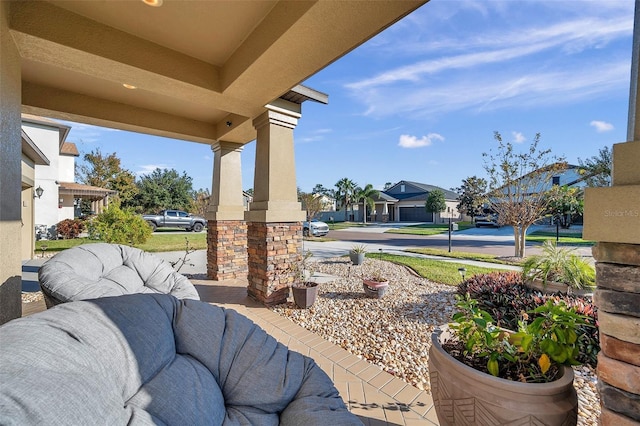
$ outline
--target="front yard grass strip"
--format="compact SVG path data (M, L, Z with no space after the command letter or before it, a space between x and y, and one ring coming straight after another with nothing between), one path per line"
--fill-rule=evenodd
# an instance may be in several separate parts
M499 264L520 266L518 262L508 261L503 260L494 255L468 252L460 252L454 251L450 252L441 249L427 248L417 248L413 249L406 249L407 252L422 254L426 255L446 257L460 259L480 261L485 262Z
M400 228L387 230L385 233L405 234L418 235L435 235L444 233L448 232L448 223L443 224L424 224L405 226ZM462 230L467 229L474 226L469 222L458 222L458 230ZM454 233L457 231L453 231Z
M465 279L473 275L481 273L487 273L501 270L496 269L480 267L453 262L449 262L432 259L418 258L414 257L389 254L368 253L366 256L370 258L384 260L409 267L422 277L438 283L453 285L457 285L461 283L462 279L458 269L462 267L466 268L466 272Z
M188 238L190 247L198 250L207 248L207 235L205 231L200 233L182 234L171 234L167 233L157 234L153 234L146 243L136 246L136 247L149 252L184 251L186 247L185 237ZM42 245L48 246L45 252L56 251L60 251L83 244L97 243L102 241L85 238L74 238L76 239L58 240L41 240L36 242L36 247L35 252L36 256L42 253Z
M573 245L582 246L591 246L595 245L595 241L586 240L582 239L582 233L566 233L563 235L561 231L558 240L559 244ZM526 236L526 240L532 242L537 242L542 243L547 240L553 240L555 243L556 237L556 232L536 231Z

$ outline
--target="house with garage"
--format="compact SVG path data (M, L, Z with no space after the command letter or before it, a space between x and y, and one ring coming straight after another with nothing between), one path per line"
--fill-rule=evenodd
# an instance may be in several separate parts
M451 219L455 221L464 220L469 220L461 214L457 209L458 199L458 193L432 185L403 180L397 183L386 190L380 193L381 200L376 202L376 212L380 204L383 209L387 208L388 214L388 221L407 222L419 222L442 223ZM447 210L439 213L429 212L425 209L425 204L430 192L436 190L440 190L444 193Z

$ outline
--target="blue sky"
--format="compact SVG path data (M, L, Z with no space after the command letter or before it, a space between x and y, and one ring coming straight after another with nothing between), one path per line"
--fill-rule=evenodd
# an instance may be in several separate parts
M304 102L303 115L294 133L298 187L309 192L316 183L331 188L344 176L363 186L370 183L381 190L385 183L409 180L448 188L457 187L467 176L485 176L481 155L494 147L493 132L498 130L505 139L525 149L539 131L542 148L551 148L554 155L566 157L570 164L597 154L599 149L626 140L633 25L633 1L523 0L493 1L433 0L382 33L302 83L329 95L329 105ZM205 145L71 123L72 129L68 140L77 143L81 155L99 147L103 153L115 152L126 169L140 175L159 167L184 171L193 178L193 188L211 188L212 151ZM255 141L243 149L243 188L253 188L253 166L255 159Z

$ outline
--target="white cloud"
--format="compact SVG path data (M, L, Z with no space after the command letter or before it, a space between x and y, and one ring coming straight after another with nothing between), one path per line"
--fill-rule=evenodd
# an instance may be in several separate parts
M363 91L358 94L359 99L365 103L366 109L365 115L381 117L397 114L402 114L415 118L423 118L469 108L478 112L509 108L547 107L551 105L560 105L598 97L609 93L613 90L627 90L629 82L629 62L624 60L616 63L609 63L606 68L590 65L579 64L556 71L517 74L512 71L506 70L474 74L473 78L463 77L457 78L451 77L433 84L414 84L396 85Z
M332 129L326 128L322 128L320 129L316 129L311 132L308 136L304 136L295 138L295 141L301 143L308 143L320 141L325 139L325 135L332 132Z
M515 143L519 144L524 142L526 139L522 133L513 131L512 133L514 141L514 143Z
M94 143L99 141L103 138L103 134L109 132L116 132L121 130L116 129L106 128L85 124L65 121L61 121L66 125L71 127L69 139L77 142Z
M153 172L155 170L159 168L161 170L170 168L167 165L163 164L152 164L148 165L143 165L139 166L140 170L136 171L135 174L137 176L141 176L146 175Z
M596 131L600 133L610 131L614 129L614 127L611 123L603 122L605 121L593 120L595 121L591 121L590 125L594 127Z
M426 146L430 146L435 141L444 141L444 137L436 133L429 133L428 135L421 138L417 138L416 136L406 135L404 134L400 136L398 145L404 148L417 148Z

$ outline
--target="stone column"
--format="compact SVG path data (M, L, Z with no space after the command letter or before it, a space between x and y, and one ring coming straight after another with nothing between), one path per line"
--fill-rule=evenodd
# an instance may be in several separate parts
M0 156L0 318L0 325L22 315L21 292L21 275L22 271L21 258L21 151L21 70L19 53L9 32L9 11L12 2L4 2L0 3L0 97ZM34 238L33 229L30 235Z
M218 141L211 145L214 156L211 200L206 213L206 218L208 222L207 239L208 246L207 253L207 275L211 280L247 279L247 226L244 220L244 210L242 190L241 155L242 145L230 142Z
M301 209L301 205L297 200L297 192L294 154L293 131L300 116L300 105L280 100L277 105L269 105L268 110L256 118L253 123L257 131L256 162L254 180L254 200L245 216L248 223L248 258L249 264L248 279L249 283L248 292L250 296L268 305L278 304L286 301L293 278L291 267L301 252L302 230L301 222L305 219L305 214Z
M596 278L597 288L593 300L598 307L598 316L601 351L598 356L597 376L602 409L600 424L615 426L640 424L640 168L638 164L640 157L640 99L639 93L640 1L636 0L635 20L629 113L628 142L613 145L612 187L587 188L585 192L584 227L583 238L598 241L592 252L596 261Z

